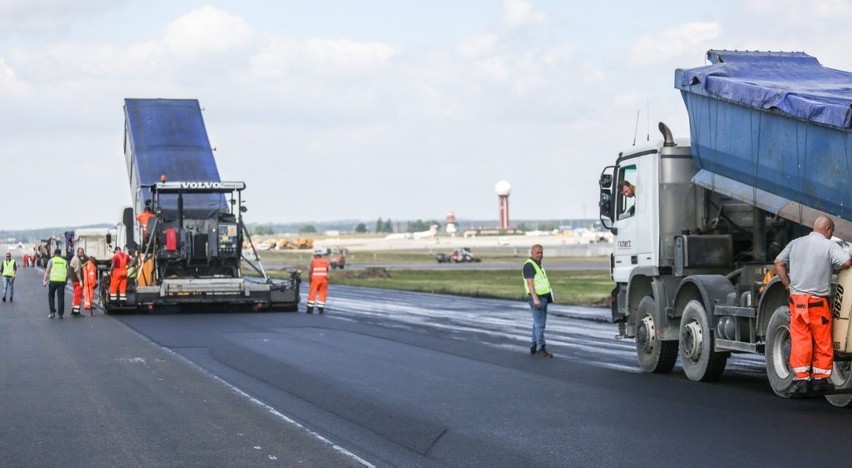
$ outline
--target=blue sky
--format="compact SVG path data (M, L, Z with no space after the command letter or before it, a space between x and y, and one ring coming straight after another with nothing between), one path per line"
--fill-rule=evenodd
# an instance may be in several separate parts
M344 219L442 219L451 208L460 220L498 218L494 184L505 179L513 185L510 209L512 219L595 217L598 173L633 142L638 111L640 141L663 120L680 136L688 133L686 114L673 82L674 69L701 66L708 48L806 51L830 67L852 71L852 56L848 52L852 6L841 0L582 2L551 0L383 1L377 0L273 1L3 0L0 6L0 173L15 201L0 227L9 229L113 222L130 199L122 150L124 97L199 98L223 179L247 182L248 222L305 222Z

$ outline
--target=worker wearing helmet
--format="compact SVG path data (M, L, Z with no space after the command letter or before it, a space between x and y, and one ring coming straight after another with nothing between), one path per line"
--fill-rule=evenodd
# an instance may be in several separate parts
M328 284L329 260L323 257L323 252L319 249L314 251L314 257L310 265L308 274L309 282L309 292L307 304L307 313L312 314L315 306L317 307L320 314L324 313L324 309L327 296Z

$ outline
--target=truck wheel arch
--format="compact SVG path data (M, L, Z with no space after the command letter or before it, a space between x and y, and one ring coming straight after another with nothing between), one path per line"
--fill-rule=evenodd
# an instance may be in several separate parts
M691 300L698 300L703 304L711 322L711 328L715 329L715 320L713 320L715 304L724 302L728 295L735 292L733 284L724 275L694 275L686 277L678 287L675 294L675 300L673 306L674 316L678 318L682 315L682 311Z
M758 316L756 333L760 337L766 338L768 326L773 314L778 307L788 304L789 293L777 277L767 285L758 303Z

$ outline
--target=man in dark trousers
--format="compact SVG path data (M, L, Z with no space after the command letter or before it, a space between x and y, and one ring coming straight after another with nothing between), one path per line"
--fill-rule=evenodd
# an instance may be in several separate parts
M531 354L549 358L553 358L553 354L547 351L544 335L547 317L547 305L553 301L552 290L546 272L541 264L543 257L543 248L541 244L532 245L530 258L524 263L522 272L524 281L524 285L533 319L532 342L530 349Z
M50 314L48 318L52 319L56 317L58 311L58 318L62 320L64 313L64 303L65 287L68 274L68 263L65 259L61 257L61 249L55 249L52 257L48 262L44 274L43 281L43 285L48 287L48 298Z

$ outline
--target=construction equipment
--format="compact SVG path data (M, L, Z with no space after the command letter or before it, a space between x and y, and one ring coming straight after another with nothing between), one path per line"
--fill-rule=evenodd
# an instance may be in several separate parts
M710 50L707 55L711 64L701 68L675 70L675 86L681 91L689 116L691 139L675 139L664 123L659 125L663 138L657 143L632 147L618 154L615 164L605 168L599 180L601 221L615 235L611 269L616 286L613 295L613 320L619 323L621 336L634 338L640 367L647 372L668 373L679 357L687 378L701 382L720 378L732 353L765 353L768 380L774 393L787 398L793 375L789 367L789 323L787 290L774 276L773 260L789 241L809 232L817 216L830 215L836 223L835 236L852 241L852 187L847 153L852 144L852 126L849 110L852 99L852 73L822 67L814 57L799 53ZM838 351L831 378L838 390L826 399L836 406L852 405L852 354ZM636 189L618 190L620 182L629 181Z
M36 265L46 268L48 262L53 255L53 252L57 249L62 249L62 242L59 237L54 236L49 238L40 240L36 248Z
M139 252L138 264L139 276L136 286L128 290L126 302L110 301L108 290L109 279L105 274L101 283L101 298L107 312L126 310L151 310L165 308L196 308L213 304L264 310L296 310L299 302L299 272L291 271L288 279L272 281L264 270L242 218L247 209L242 202L243 182L221 181L197 100L164 99L125 99L125 152L133 205L123 211L117 230L120 245ZM137 217L148 205L155 214L142 227ZM243 261L254 270L258 277L245 277L242 270Z
M480 263L482 259L474 255L469 248L458 248L449 254L441 253L436 254L436 261L439 263Z

